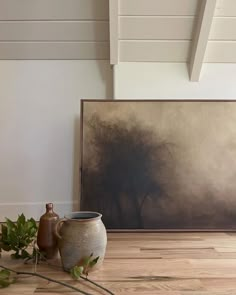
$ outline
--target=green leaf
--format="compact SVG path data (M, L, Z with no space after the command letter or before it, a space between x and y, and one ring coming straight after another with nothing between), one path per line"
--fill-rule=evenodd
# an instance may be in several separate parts
M97 257L89 262L89 266L90 268L94 267L97 263L99 259L99 256L97 256Z
M83 275L84 273L87 277L88 275L89 270L97 264L99 257L99 256L94 259L92 259L93 255L93 253L91 253L90 256L87 256L83 258L82 263L83 268L84 266Z
M18 226L21 225L25 225L26 219L23 213L22 214L18 216L17 224Z
M36 221L32 218L31 217L28 221L30 225L31 223L31 227L35 228L37 231L37 226Z
M31 227L29 230L29 233L32 238L36 233L37 231L37 229Z
M71 276L75 279L79 279L83 273L84 269L84 267L82 266L74 266L70 271Z
M16 233L12 232L10 232L8 236L8 238L9 242L8 242L12 247L13 250L15 250L15 249L19 244L19 237Z
M23 249L21 254L21 258L26 259L26 258L30 258L31 256L27 251Z
M15 280L16 279L11 277L11 272L7 270L1 270L0 273L0 288L4 288L9 286L9 285L15 281Z
M1 239L4 240L7 238L7 226L6 226L2 224L1 230L2 234L2 235Z
M11 219L6 218L6 225L7 223L8 232L16 229L16 227L15 223L10 220Z
M3 269L5 270L1 270L0 273L0 279L5 279L10 277L11 273L10 271Z
M0 279L0 288L5 288L9 286L10 284L10 282L8 280Z
M8 252L8 251L12 250L10 246L7 244L5 244L1 242L0 245L0 246L3 250Z
M92 258L92 254L89 256L87 256L83 258L83 260L82 264L84 267L88 267L91 259Z

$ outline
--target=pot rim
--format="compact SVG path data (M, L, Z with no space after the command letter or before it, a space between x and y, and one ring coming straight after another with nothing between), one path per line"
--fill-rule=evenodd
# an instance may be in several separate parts
M91 211L73 211L63 216L67 219L70 220L72 220L78 222L84 222L91 221L100 220L102 216L102 214L97 212ZM82 217L82 216L91 215L91 217L82 218L80 218L79 215Z

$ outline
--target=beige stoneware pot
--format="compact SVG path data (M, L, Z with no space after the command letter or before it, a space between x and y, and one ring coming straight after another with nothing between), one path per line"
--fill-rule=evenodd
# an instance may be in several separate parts
M99 256L99 259L96 268L102 264L105 255L107 240L107 236L105 227L101 219L102 215L96 212L82 211L77 212L73 212L65 216L65 218L61 220L56 224L55 231L56 235L58 239L58 245L62 263L64 270L68 271L74 266L79 264L84 258L93 254L93 258Z

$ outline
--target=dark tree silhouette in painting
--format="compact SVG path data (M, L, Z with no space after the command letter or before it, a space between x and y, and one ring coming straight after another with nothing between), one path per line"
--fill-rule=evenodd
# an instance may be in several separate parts
M143 228L143 208L146 200L153 197L158 198L166 197L164 180L162 176L163 172L171 158L170 149L170 144L159 140L150 127L146 128L133 118L128 121L116 120L107 122L102 120L97 116L93 116L86 124L87 131L90 139L87 143L92 154L91 158L86 157L83 163L82 184L82 210L96 210L102 212L105 225L109 228Z

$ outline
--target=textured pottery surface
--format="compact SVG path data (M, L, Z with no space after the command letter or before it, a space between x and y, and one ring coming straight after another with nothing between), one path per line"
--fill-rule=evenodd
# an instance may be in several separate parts
M37 243L40 250L45 253L47 259L51 259L55 257L58 253L57 238L55 234L55 226L58 220L59 220L59 216L53 211L53 204L51 203L47 203L46 206L46 214L42 215L40 219L38 232L37 237Z
M58 239L59 252L60 252L63 268L67 271L73 267L81 262L84 257L89 256L93 253L93 257L99 256L99 259L96 268L101 265L105 255L106 246L107 242L107 236L105 227L101 219L101 214L94 212L73 212L70 214L66 215L64 219L58 222L56 228L56 232Z

